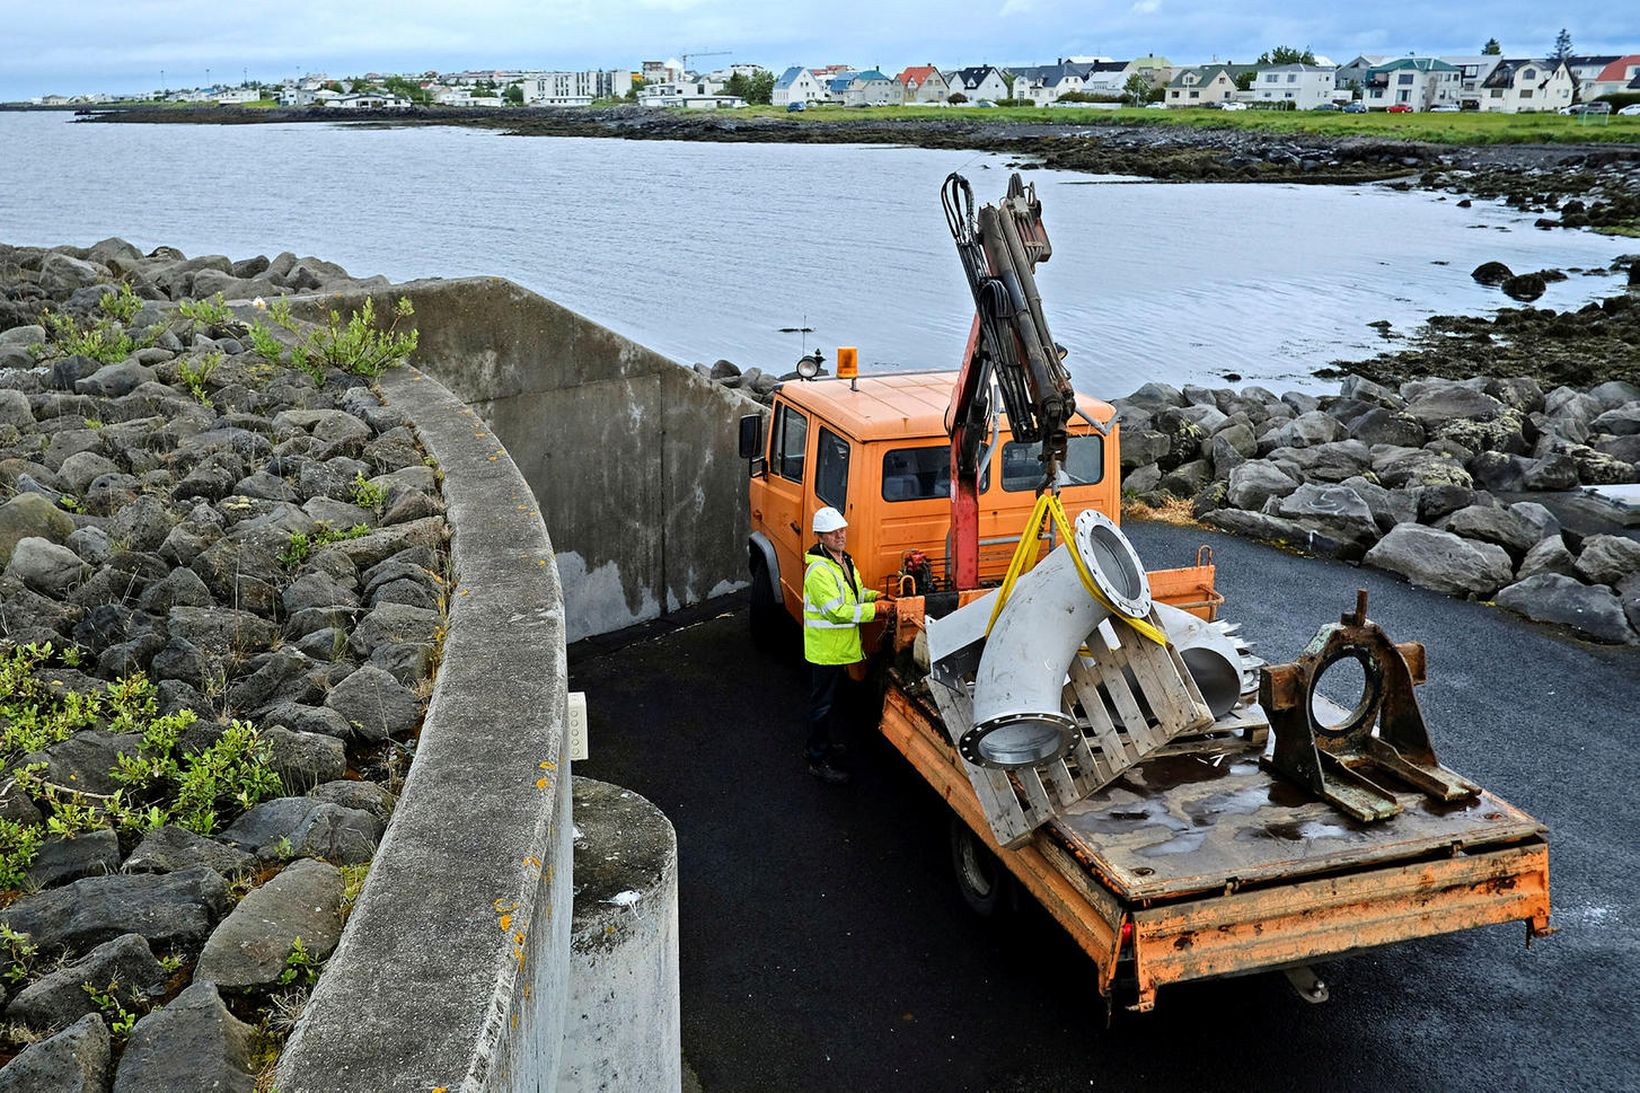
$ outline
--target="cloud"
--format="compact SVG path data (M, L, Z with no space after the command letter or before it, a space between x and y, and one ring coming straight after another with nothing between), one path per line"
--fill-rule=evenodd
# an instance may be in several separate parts
M1161 6L1161 0L1137 0L1132 5L1130 10L1134 14L1144 15L1153 14L1159 10Z

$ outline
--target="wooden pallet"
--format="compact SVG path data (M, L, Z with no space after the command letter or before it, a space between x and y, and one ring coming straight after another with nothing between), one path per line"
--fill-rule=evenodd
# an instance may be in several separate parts
M1060 760L1006 772L962 761L999 844L1013 849L1025 843L1038 826L1119 777L1123 772L1175 738L1213 725L1212 714L1176 650L1144 639L1128 627L1105 622L1093 633L1083 654L1071 664L1063 708L1076 718L1077 730L1072 749ZM929 688L953 745L972 727L972 700L966 689L961 693L929 677ZM1160 620L1153 612L1149 620L1160 629Z

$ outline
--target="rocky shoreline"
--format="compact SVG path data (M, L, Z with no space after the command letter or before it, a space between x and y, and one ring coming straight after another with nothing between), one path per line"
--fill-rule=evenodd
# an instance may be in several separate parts
M389 363L356 352L379 343L345 326L303 323L269 306L227 308L217 293L279 295L360 285L337 266L288 254L236 262L161 249L147 255L114 238L88 248L0 248L0 748L0 967L6 1024L0 1047L0 1090L212 1087L249 1090L270 1066L339 937L412 758L444 631L448 533L438 478L403 415L371 391L370 376Z
M1409 380L1396 390L1350 375L1336 396L1280 395L1256 386L1239 391L1149 384L1114 402L1120 424L1124 493L1146 510L1175 508L1184 501L1193 517L1214 528L1396 572L1415 584L1456 596L1489 600L1536 621L1559 624L1598 642L1640 645L1640 541L1621 530L1623 510L1578 494L1579 486L1640 483L1640 385L1615 379L1584 390L1563 386L1546 391L1531 377ZM1588 533L1563 525L1561 517L1592 512L1603 531Z

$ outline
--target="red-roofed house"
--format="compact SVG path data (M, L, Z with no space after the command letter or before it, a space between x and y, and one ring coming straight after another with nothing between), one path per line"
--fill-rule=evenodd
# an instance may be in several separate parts
M948 83L937 68L931 65L907 67L894 78L904 87L904 102L909 103L944 102L951 91Z
M1595 78L1584 83L1580 89L1580 97L1585 103L1604 95L1631 92L1640 92L1640 54L1617 58L1606 65Z

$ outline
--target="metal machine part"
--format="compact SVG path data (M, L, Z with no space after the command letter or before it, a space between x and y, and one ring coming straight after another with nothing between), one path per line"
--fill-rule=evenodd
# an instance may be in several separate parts
M1263 667L1260 682L1260 702L1268 714L1275 737L1273 752L1261 762L1363 823L1382 820L1403 811L1396 794L1374 778L1386 774L1437 800L1448 803L1478 796L1480 788L1439 765L1413 688L1425 681L1425 654L1421 643L1392 643L1381 627L1367 619L1367 592L1359 589L1355 611L1343 614L1339 623L1323 625L1295 663ZM1324 702L1316 689L1328 670L1347 660L1359 666L1364 678L1360 700L1335 723L1317 715Z
M1034 569L1020 578L992 627L974 677L972 728L958 743L963 757L978 765L1004 769L1032 766L1062 757L1072 745L1076 722L1062 707L1068 669L1095 629L1112 615L1112 608L1129 617L1148 617L1152 606L1145 569L1125 536L1107 516L1090 509L1077 517L1074 544L1062 544ZM1109 606L1092 597L1083 585L1070 551L1074 548Z

